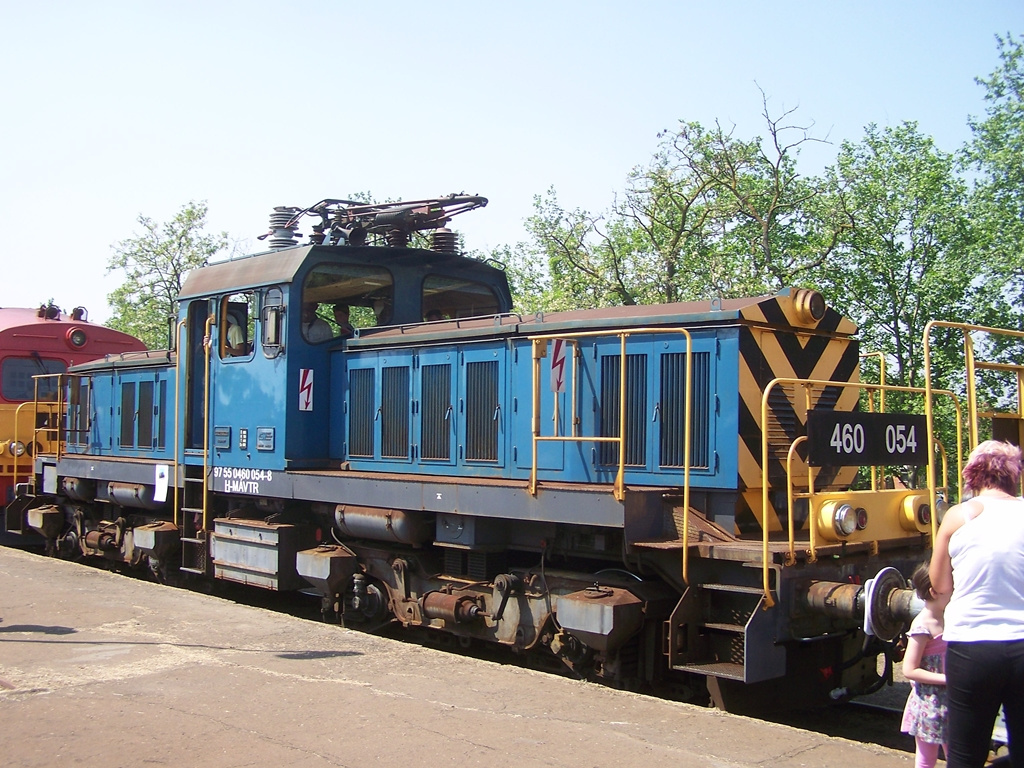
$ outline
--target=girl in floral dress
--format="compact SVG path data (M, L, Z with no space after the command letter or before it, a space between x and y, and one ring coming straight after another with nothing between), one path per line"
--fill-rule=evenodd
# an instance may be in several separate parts
M912 577L912 584L917 594L925 603L925 607L913 621L908 632L908 645L903 661L903 675L912 682L912 689L908 697L903 717L901 730L915 737L916 745L915 768L935 768L939 746L945 750L947 717L945 663L946 643L943 639L943 613L950 596L936 594L931 586L927 562L917 568Z

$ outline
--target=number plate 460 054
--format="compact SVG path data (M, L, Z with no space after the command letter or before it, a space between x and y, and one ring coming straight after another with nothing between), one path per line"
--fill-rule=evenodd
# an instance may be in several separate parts
M808 463L812 466L865 466L895 464L924 465L928 460L926 419L924 415L822 411L809 411L807 425L808 447Z

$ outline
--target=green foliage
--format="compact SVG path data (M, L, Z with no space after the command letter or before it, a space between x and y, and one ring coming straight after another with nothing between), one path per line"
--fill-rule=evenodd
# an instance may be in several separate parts
M1012 35L996 36L999 65L988 78L978 78L977 82L985 89L986 115L968 121L974 136L963 152L964 169L973 175L974 182L969 209L977 234L976 256L973 262L974 282L972 323L1024 331L1024 44ZM990 409L1018 411L1019 389L1015 375L990 372L980 377L978 384L979 398ZM977 350L991 359L1018 365L1024 355L1024 344L1014 336L985 336L975 333Z
M168 318L177 315L177 299L185 273L206 263L227 245L227 234L210 235L205 233L207 204L193 201L186 204L169 222L159 223L141 215L137 219L144 232L112 245L113 253L108 262L108 273L120 270L125 273L125 281L107 297L113 312L109 325L139 338L152 348L164 348L168 337Z
M817 140L808 134L809 127L788 123L793 111L773 119L766 105L763 113L769 138L743 141L717 123L711 128L682 120L676 130L661 133L659 148L648 165L636 167L629 176L625 193L603 214L562 207L553 189L535 199L535 213L526 224L534 242L524 248L531 276L544 275L549 282L545 289L527 280L534 290L529 302L547 298L549 309L572 309L613 304L628 305L756 295L800 283L820 267L838 242L842 225L825 180L802 177L795 169L801 145Z
M527 224L532 240L509 251L518 274L512 285L522 306L567 309L756 295L791 286L812 285L859 325L863 351L880 351L886 358L888 384L923 386L925 328L930 320L1024 329L1024 45L1010 34L997 38L1000 66L986 79L977 80L986 90L986 117L969 122L975 138L960 154L943 153L913 121L882 129L871 123L860 140L842 143L833 165L817 178L797 171L801 148L818 140L788 112L773 117L763 97L766 137L742 138L720 126L681 121L675 130L663 132L651 161L630 173L623 193L601 214L561 206L554 188L535 199L535 212ZM928 336L934 386L966 394L963 332L935 327ZM979 393L986 409L1017 409L1017 384L987 373L979 378ZM1024 352L1024 336L1006 339L974 334L978 356L1017 363ZM955 463L955 410L949 401L935 407L942 439ZM892 395L886 407L920 411L920 395Z
M967 209L967 188L955 174L954 157L936 149L931 138L921 134L913 122L890 128L867 127L864 139L856 144L846 142L841 146L835 167L830 171L845 224L841 241L818 281L827 295L859 324L864 351L883 351L889 360L889 382L907 386L920 386L923 357L922 339L925 326L932 319L963 321L969 316L969 295L973 272L969 255L974 240Z
M1019 302L1024 271L1024 68L1024 47L1010 34L1005 37L996 37L1001 65L988 79L977 78L977 82L985 88L986 116L984 120L972 119L969 123L974 135L972 142L965 149L964 156L969 166L981 174L974 191L973 212L980 224L986 257L994 266L992 277L997 278L1001 275L1006 283L1013 286L1016 294L1013 298Z

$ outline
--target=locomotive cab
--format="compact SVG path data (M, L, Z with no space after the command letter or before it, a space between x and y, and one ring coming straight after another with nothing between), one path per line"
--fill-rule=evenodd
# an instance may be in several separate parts
M425 322L425 316L436 314L459 325L473 318L499 316L510 312L512 301L503 271L455 252L408 248L353 245L345 241L335 245L292 246L216 264L191 272L181 291L181 347L187 358L184 369L185 450L199 452L211 437L215 460L234 470L274 471L289 468L337 466L344 458L344 442L322 428L331 422L331 402L344 400L347 383L343 374L333 381L331 359L350 342L388 327L401 330ZM209 392L209 416L204 415ZM439 241L450 248L450 238Z

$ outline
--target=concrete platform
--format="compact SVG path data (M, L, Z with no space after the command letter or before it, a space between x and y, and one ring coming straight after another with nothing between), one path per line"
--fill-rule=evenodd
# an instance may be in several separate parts
M582 766L685 766L689 768L852 766L867 768L912 765L914 756L698 708L452 655L298 619L5 548L0 551L0 755L5 768L47 766L186 766L193 768L364 766L497 766L578 768Z

